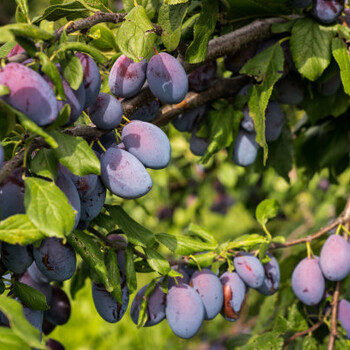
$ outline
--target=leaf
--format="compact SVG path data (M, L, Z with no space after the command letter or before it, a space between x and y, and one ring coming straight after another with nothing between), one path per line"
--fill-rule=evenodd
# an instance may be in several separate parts
M8 350L30 350L32 349L27 343L25 340L16 335L14 331L10 328L4 327L0 327L0 348Z
M53 83L55 87L56 94L59 99L64 100L66 98L61 76L55 64L51 61L50 60L45 53L41 52L40 51L37 55L40 61L41 66L41 70L48 76Z
M148 284L143 296L139 311L139 315L137 325L138 329L139 328L144 326L148 319L147 308L148 302L148 298L153 292L155 288L157 283L157 279L154 279Z
M22 126L26 129L35 133L40 136L53 148L57 148L59 146L58 145L54 139L39 126L30 119L24 114L3 101L1 99L0 101L0 108L8 110L10 113L14 113L17 117Z
M298 20L297 20L293 27L290 42L290 47L295 65L301 75L312 81L314 81L321 76L324 70L326 69L330 62L331 56L331 43L334 32L330 26L323 26L311 18L303 18Z
M4 43L0 48L0 58L5 58L16 45L17 44L16 41L11 41Z
M93 225L96 225L105 229L109 232L113 231L116 227L116 224L113 218L101 212L92 222Z
M148 18L144 8L141 6L136 6L128 14L118 30L116 39L121 52L134 61L139 62L141 61L151 54L156 36L153 32L153 28L152 24Z
M178 47L181 37L181 31L182 23L187 13L188 3L173 5L169 5L163 4L160 8L158 16L158 23L162 28L162 32L161 36L164 46L170 51L174 51Z
M18 23L14 24L10 24L0 27L0 43L5 43L14 40L16 35L21 36L26 38L30 38L38 40L50 41L54 39L54 35L34 25L25 23Z
M50 131L50 133L57 142L59 147L54 150L54 153L60 163L65 166L73 173L77 175L82 176L90 174L100 175L100 162L95 154L86 141L82 138L68 135L55 130L54 131Z
M272 199L266 199L259 203L256 209L256 210L255 214L258 222L263 226L269 221L267 220L274 218L277 214L279 209L279 205L276 199L270 198Z
M10 89L5 85L0 84L0 96L2 96L10 94Z
M97 48L100 50L106 51L115 50L113 51L118 51L118 47L116 42L114 33L105 23L101 23L96 25L91 28L89 32L89 38L90 36L93 40L94 39L91 43Z
M164 3L168 5L172 5L181 4L189 2L189 0L164 0Z
M41 148L38 152L33 159L30 164L30 168L31 170L34 174L49 178L53 180L56 179L57 175L58 163L56 158L53 153L53 151L45 148Z
M45 295L31 286L16 281L14 285L14 292L17 297L21 300L21 302L31 309L36 310L40 310L44 311L50 309L50 308L47 303Z
M269 243L267 239L265 237L258 234L247 234L242 236L241 236L236 239L233 241L223 244L222 249L228 251L226 250L236 249L240 249L245 248L243 249L248 250L257 245L265 243Z
M157 13L159 7L160 1L161 0L137 0L137 3L142 6L145 10L148 17L151 21L154 18ZM123 0L123 4L124 10L128 13L135 7L135 3L134 0ZM190 0L185 0L188 1Z
M65 125L69 120L71 112L71 108L69 104L67 103L64 104L64 105L59 112L59 113L55 121L46 128L46 131L48 131L56 129L58 127Z
M5 104L0 104L0 139L3 139L12 131L16 124L16 119L15 115L13 111L9 110Z
M293 27L296 20L288 20L288 21L281 23L276 23L272 24L271 28L271 32L274 33L279 34L277 33L291 32Z
M177 254L182 255L188 255L199 252L216 250L217 244L210 243L206 243L186 236L177 235L173 235L165 233L156 234L156 240L165 246L171 251Z
M145 248L145 253L147 257L147 261L150 266L153 270L158 272L162 275L165 275L169 273L170 267L169 262L159 253L155 250L150 248Z
M129 244L126 249L125 252L125 259L126 277L128 289L130 294L132 294L137 288L137 281L135 269L135 265L133 257L133 247Z
M197 236L203 240L203 241L214 244L217 244L217 242L213 234L206 229L198 225L191 223L188 229L188 233L186 234L193 236Z
M71 280L70 281L70 287L69 285L70 290L70 294L73 300L74 299L75 299L77 292L84 287L85 283L85 281L89 276L89 268L87 264L83 261L81 261L76 270Z
M343 40L339 38L333 38L332 43L332 52L333 56L338 64L339 65L341 78L344 90L349 96L350 94L350 60L349 55L346 44L345 44Z
M269 157L267 163L267 165L275 169L278 175L282 176L289 183L289 173L292 169L293 165L294 151L293 136L289 127L286 122L282 129L280 137L276 141L269 143ZM283 150L283 152L280 151Z
M143 247L149 247L153 245L155 241L154 234L149 230L138 223L133 219L125 212L121 206L106 206L107 211L108 211L115 222L120 228L123 232L123 233L127 235L129 241L135 245L139 245Z
M17 4L20 8L22 13L26 15L28 15L29 12L27 0L15 0Z
M7 317L9 321L11 329L14 331L12 332L26 342L29 346L40 349L47 349L40 341L40 332L29 323L24 316L23 311L22 305L18 302L10 298L0 294L0 309Z
M108 59L98 50L90 45L80 42L65 42L60 45L58 51L57 49L57 53L69 51L74 51L83 52L88 54L92 56L93 59L99 63L104 64L106 63Z
M84 6L82 2L75 0L70 2L64 3L54 4L50 6L45 9L43 15L34 18L32 23L37 23L43 20L52 21L56 21L62 18L72 15L72 14L77 16L84 17L89 16L89 12L86 6Z
M34 225L47 236L56 237L63 237L69 234L73 228L75 220L75 214L65 195L53 182L49 182L38 178L27 178L25 180L25 188L24 203L27 215Z
M122 294L120 278L120 273L117 259L117 255L115 251L112 249L108 249L107 254L105 254L105 262L108 278L109 283L108 284L112 287L109 291L117 301L121 304L122 304Z
M11 216L4 220L0 221L0 240L12 244L16 244L25 245L33 243L46 237L30 220L28 216L24 214L17 214L12 216Z
M199 63L205 60L208 48L208 43L211 36L215 28L216 23L218 19L218 5L217 1L207 0L202 1L203 5L200 15L194 26L194 38L192 42L186 51L185 58L187 62L192 63Z
M274 85L282 75L284 62L284 57L283 50L278 43L263 51L247 62L240 71L241 74L246 74L255 77L256 80L261 81L261 83L257 85L253 85L252 91L248 103L250 114L254 122L255 129L257 134L256 141L264 148L264 165L266 162L268 154L268 149L265 137L265 113Z
M73 55L66 55L65 59L60 60L60 63L64 79L69 83L70 87L74 90L78 90L83 81L84 75L82 64L80 60L77 56Z
M288 308L288 314L287 312L288 318L288 327L290 331L298 332L301 331L308 329L308 324L305 318L299 309L297 303L294 303L293 305Z
M276 308L278 304L278 295L277 293L268 298L265 298L260 306L259 313L259 317L257 321L254 326L253 331L255 333L259 333L270 327L270 324L274 321L276 310Z
M89 7L93 9L97 9L101 11L106 10L108 10L108 0L80 0Z
M190 259L187 264L189 265L187 266L192 266L196 267L199 265L203 268L208 267L212 265L217 255L217 253L212 251L213 252L201 253L195 255L195 261L194 259ZM170 272L169 275L170 277Z

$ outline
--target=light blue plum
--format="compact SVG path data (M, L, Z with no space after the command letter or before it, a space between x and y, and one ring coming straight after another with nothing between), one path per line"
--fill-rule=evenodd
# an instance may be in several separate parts
M245 130L241 129L238 133L235 143L233 152L232 157L233 162L238 165L244 167L251 165L254 163L257 156L259 146L258 145L255 139L256 137L256 132L250 133L246 132Z
M249 287L253 288L257 288L261 287L264 281L265 275L263 266L257 257L249 253L244 252L240 252L233 260L235 270L240 277Z

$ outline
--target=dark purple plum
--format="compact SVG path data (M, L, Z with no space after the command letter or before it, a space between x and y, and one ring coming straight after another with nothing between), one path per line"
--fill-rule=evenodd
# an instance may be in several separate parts
M305 91L303 83L298 75L294 73L290 73L284 77L277 82L275 86L278 93L278 99L280 103L287 104L296 105L302 102L305 96Z
M118 303L116 299L108 292L106 290L103 285L92 283L92 295L95 307L100 316L106 321L111 323L115 323L121 320L127 309L129 301L129 294L125 281L122 285L122 304Z
M350 270L350 245L342 236L336 235L331 235L326 241L323 246L320 255L320 267L324 276L329 280L334 281L339 281L345 278L349 274Z
M166 295L162 290L159 282L152 293L148 298L147 303L146 313L147 317L147 321L144 326L145 327L153 326L161 322L165 317L165 309ZM144 297L144 294L148 286L146 285L141 288L135 296L130 309L130 313L132 321L137 325L138 321L141 304Z
M32 246L22 246L18 244L14 245L3 242L1 248L1 260L5 267L11 271L17 274L21 274L25 272L28 267L32 264L33 260Z
M42 330L45 335L47 335L51 333L52 333L52 332L56 327L57 326L51 323L44 317L43 322Z
M52 288L52 297L49 303L50 309L45 311L44 314L45 318L51 323L55 325L62 325L68 322L71 312L71 305L69 299L67 295L60 287L53 285Z
M188 284L190 280L190 278L186 271L184 269L180 268L178 270L177 266L173 266L172 268L178 272L182 274L182 277L170 277L168 280L168 287L169 291L173 286L180 284Z
M190 150L192 153L193 154L197 156L203 156L206 152L210 143L210 140L207 138L203 138L199 137L196 135L197 131L197 129L194 129L191 135L190 140Z
M166 134L156 125L146 122L136 120L131 122L122 129L122 141L127 151L133 155L146 167L154 169L160 169L164 168L169 164L171 156L171 149L170 142Z
M206 111L206 107L204 104L203 106L197 107L198 108L188 110L176 117L172 122L172 123L177 130L183 132L191 132L194 128L194 127L199 121L202 118Z
M319 89L320 93L324 96L330 96L336 93L341 84L341 80L340 75L341 74L337 73L330 78L320 84Z
M100 92L96 100L88 109L89 116L92 122L99 128L105 130L111 130L116 128L120 123L122 119L123 111L121 103L114 97L108 94Z
M128 118L131 120L140 120L145 122L149 122L153 121L156 117L159 111L159 106L160 108L159 102L156 100L152 100L146 104L141 107Z
M271 258L271 260L263 265L265 273L265 277L262 286L257 289L259 292L265 295L273 295L278 289L280 282L280 270L278 262L272 255L268 253L267 255Z
M199 92L203 91L209 88L214 78L215 78L217 66L216 61L212 61L204 64L188 75L188 78L189 88L194 91Z
M115 62L110 72L109 79L109 86L110 90L114 95L118 97L129 98L135 95L140 91L142 87L145 82L146 77L147 61L146 59L139 62L135 62L131 59L124 55L121 55Z
M162 52L152 57L149 62L147 68L147 79L151 92L164 103L173 104L180 103L185 97L188 91L188 79L185 71L179 61L168 53Z
M313 0L313 4L312 15L323 24L330 24L336 21L339 16L343 10L345 1L343 0Z
M241 128L250 133L256 132L255 131L255 129L254 122L251 116L250 116L248 104L243 107L243 117L240 123Z
M121 149L113 148L109 148L103 155L101 159L101 179L104 185L113 193L121 198L130 199L141 197L149 192L152 187L152 181L149 174L141 162L134 156L130 153Z
M347 338L350 339L350 302L344 299L342 299L339 301L338 308L338 319L343 327L347 334Z
M23 306L23 312L25 317L30 324L34 327L39 330L40 334L42 332L43 316L43 311L38 310L34 310L27 307L28 306Z
M249 253L241 252L233 259L235 270L239 276L249 287L253 288L257 288L261 287L264 281L265 275L263 266L257 257Z
M178 336L184 339L188 339L194 336L198 331L204 319L204 315L205 313L203 303L201 298L197 292L187 284L180 284L172 287L169 291L167 296L165 313L167 321L172 331Z
M239 317L240 313L245 301L247 289L245 284L236 272L232 272L226 271L220 278L222 286L223 292L223 304L221 312L222 316L227 320L232 322L236 321Z
M56 340L50 338L46 340L46 344L45 344L48 349L53 350L65 350L65 348L61 343Z
M203 269L200 271L198 271L193 274L189 284L200 296L202 300L204 307L205 312L204 317L205 320L211 320L219 313L222 308L223 304L223 291L222 286L220 280L211 270L207 269Z
M120 272L120 274L122 278L126 275L125 264L125 250L123 249L119 250L117 250L117 259L118 265ZM126 239L121 235L112 233L107 236L109 240L123 244L126 248L127 243Z
M40 126L44 126L54 122L58 114L58 107L56 97L54 93L43 77L35 71L19 63L11 63L0 69L0 84L6 85L10 90L10 94L2 96L3 100L12 106L25 114L33 121Z
M277 102L269 102L266 109L265 116L265 137L267 142L271 142L277 140L279 137L281 133L284 122L284 114L282 109L279 103Z
M0 142L0 169L2 165L4 161L5 156L4 158L4 150L2 145Z
M311 4L312 0L292 0L292 4L297 8L305 8L309 6Z
M40 247L33 250L35 262L38 268L42 273L46 277L50 280L59 281L64 281L71 278L76 268L76 257L74 249L67 243L65 245L62 240L54 237L50 237L42 240Z
M291 282L293 291L299 300L305 304L310 306L318 304L322 299L324 295L325 289L325 282L319 263L319 257L313 258L305 258L298 263L293 272Z
M75 212L75 224L73 229L75 229L77 226L80 220L81 210L81 203L78 191L72 180L62 172L58 175L56 182L56 184L66 196L70 204Z
M17 214L25 213L24 200L24 183L21 176L21 170L17 169L8 176L4 182L0 186L0 216L1 220L3 220L10 216Z
M25 51L22 46L21 46L17 43L11 50L7 55L6 58L9 58L14 56L25 52Z
M232 155L232 159L235 164L245 167L250 165L254 163L257 156L258 149L259 147L255 139L256 137L256 133L250 133L245 131L244 129L239 130L235 143L234 150Z
M95 187L92 192L88 195L81 197L81 212L80 219L83 221L90 221L97 217L101 211L105 201L106 197L106 188L98 177Z
M95 62L91 57L86 54L82 53L76 53L76 55L80 60L82 64L83 68L84 76L83 81L84 89L85 87L86 100L84 108L88 107L95 102L99 93L101 85L101 76L98 67Z
M28 271L23 274L19 281L22 283L27 285L37 290L43 294L45 295L47 303L49 304L51 300L52 296L52 286L47 282L41 282L37 280L34 279ZM31 271L33 271L33 268L31 268Z
M255 56L257 49L256 44L251 44L237 52L237 53L233 55L229 55L224 58L224 62L226 69L230 71L235 74L239 74L239 72L246 62Z

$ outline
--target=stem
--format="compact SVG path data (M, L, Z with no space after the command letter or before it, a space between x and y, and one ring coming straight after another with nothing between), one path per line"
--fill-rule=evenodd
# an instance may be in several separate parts
M269 242L271 242L272 238L272 237L265 224L262 225L264 232L265 232Z
M310 242L306 242L307 254L308 259L311 259L311 256L314 254L312 254Z
M105 148L99 139L96 140L97 143L103 151L104 152L106 152L106 148Z

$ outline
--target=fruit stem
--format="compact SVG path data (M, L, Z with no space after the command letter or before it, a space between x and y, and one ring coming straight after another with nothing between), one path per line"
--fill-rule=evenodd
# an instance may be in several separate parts
M99 139L96 141L103 151L104 152L106 152L106 148L102 145L101 141Z
M160 52L158 52L156 47L153 48L153 49L156 55L160 54L158 53Z
M129 124L131 122L127 117L123 115L122 118L125 119Z
M201 267L199 263L198 264L198 260L192 255L189 255L189 258L193 260L196 264L199 271L201 271Z
M342 228L342 225L338 225L335 235L339 235Z
M341 227L345 233L346 232L349 236L350 234L350 232L345 226L341 225Z
M262 225L264 231L266 234L268 241L271 242L272 238L272 237L265 224Z
M313 255L310 242L306 242L307 254L308 259L310 259L314 256Z

